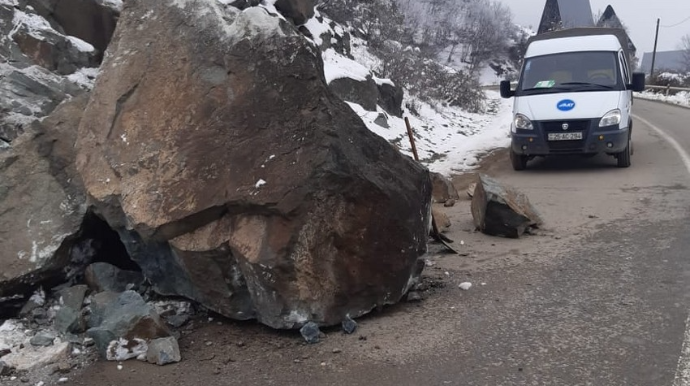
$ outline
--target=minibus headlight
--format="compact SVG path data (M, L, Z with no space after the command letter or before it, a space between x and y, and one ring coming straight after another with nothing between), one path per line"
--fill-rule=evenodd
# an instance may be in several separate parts
M599 127L606 127L620 124L621 120L621 111L618 109L614 109L605 114L601 120L600 119Z
M514 118L513 125L516 129L525 130L533 130L533 126L532 123L525 115L521 114L516 114Z

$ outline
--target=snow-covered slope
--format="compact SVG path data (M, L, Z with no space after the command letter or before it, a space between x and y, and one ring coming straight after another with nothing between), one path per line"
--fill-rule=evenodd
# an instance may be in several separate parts
M415 134L416 145L421 162L431 170L445 174L451 174L475 168L481 155L500 147L506 147L509 143L509 127L511 119L511 101L502 100L496 92L488 92L487 112L483 114L470 113L458 108L448 106L440 101L427 103L411 97L405 92L403 116L408 118ZM379 84L384 82L394 84L390 79L380 79L376 77L375 70L382 62L367 49L366 41L351 37L350 58L330 47L322 52L326 81L345 77L360 81L371 75ZM411 146L404 119L387 114L380 106L376 112L366 110L361 106L351 101L346 101L353 111L358 114L369 129L389 141L407 155L412 156ZM315 44L324 47L323 37L332 36L332 43L337 42L335 36L341 36L345 33L344 28L336 25L330 20L318 13L306 25L314 37Z

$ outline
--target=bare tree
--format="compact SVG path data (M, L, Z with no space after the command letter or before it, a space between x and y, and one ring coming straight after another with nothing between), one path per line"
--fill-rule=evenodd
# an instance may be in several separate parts
M683 37L682 37L680 46L682 51L683 51L683 64L684 70L686 73L690 73L690 34Z

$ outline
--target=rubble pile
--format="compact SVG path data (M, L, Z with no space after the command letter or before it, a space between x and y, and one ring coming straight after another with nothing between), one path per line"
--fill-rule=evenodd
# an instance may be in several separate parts
M159 300L149 289L140 272L127 271L106 263L93 263L86 269L92 273L87 285L62 285L47 291L39 288L21 310L17 319L6 320L0 327L0 375L8 378L32 376L42 381L54 378L62 378L74 368L82 367L97 357L112 361L121 361L136 359L159 365L179 362L182 358L177 340L178 332L196 313L190 302L177 300Z

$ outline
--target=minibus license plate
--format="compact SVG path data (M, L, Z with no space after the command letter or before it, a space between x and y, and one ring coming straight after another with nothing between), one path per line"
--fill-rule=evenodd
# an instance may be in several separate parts
M582 140L583 138L583 133L581 132L570 132L566 133L548 133L548 140L551 141L559 141L578 140Z

